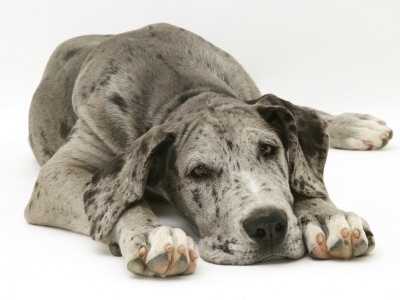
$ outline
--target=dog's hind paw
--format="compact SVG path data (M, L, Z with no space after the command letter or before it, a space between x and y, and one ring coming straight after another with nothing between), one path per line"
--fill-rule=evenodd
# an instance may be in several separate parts
M133 253L133 257L129 257L127 263L128 270L135 274L141 275L165 277L167 276L191 274L195 271L197 255L194 249L194 243L193 239L187 236L181 229L175 228L171 228L167 226L160 226L152 230L149 234L147 239L143 237L141 239L137 236L134 238L130 252ZM137 240L138 238L142 241Z
M346 259L352 257L367 255L374 249L375 243L373 235L370 230L368 225L364 220L354 213L336 213L338 214L326 216L317 216L310 221L307 217L302 220L305 226L303 226L303 234L307 248L311 257L319 259L329 259L333 258Z
M327 120L329 125L328 130L330 138L330 146L334 148L354 150L370 150L383 148L389 142L393 135L393 131L388 127L384 121L370 115L364 114L345 113L341 115L330 117Z

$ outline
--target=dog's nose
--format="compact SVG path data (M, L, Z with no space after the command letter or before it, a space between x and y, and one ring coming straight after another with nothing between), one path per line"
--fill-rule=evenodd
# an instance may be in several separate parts
M274 209L263 211L258 211L254 213L248 218L244 220L243 225L246 232L251 238L261 245L271 245L276 244L283 240L286 234L287 230L287 217L286 213L280 210Z

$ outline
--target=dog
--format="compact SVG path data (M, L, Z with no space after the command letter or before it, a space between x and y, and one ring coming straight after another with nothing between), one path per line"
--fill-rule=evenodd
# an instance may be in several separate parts
M166 199L188 220L199 237L199 254L205 260L212 263L243 265L278 259L299 259L307 253L317 259L346 258L368 255L375 246L373 235L367 222L357 215L337 209L330 199L322 179L329 146L335 148L365 150L383 148L394 134L386 123L370 115L346 114L336 116L292 104L271 94L262 95L248 74L232 56L191 32L168 24L155 24L137 30L117 35L90 35L73 38L61 44L52 54L32 101L29 116L29 139L34 155L42 167L25 211L25 219L31 224L56 227L87 235L108 245L112 254L123 257L128 269L135 274L160 277L194 273L197 256L194 241L180 229L161 225L148 203L154 195Z

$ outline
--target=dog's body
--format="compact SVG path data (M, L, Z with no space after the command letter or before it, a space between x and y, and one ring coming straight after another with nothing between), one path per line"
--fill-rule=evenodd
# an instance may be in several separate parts
M158 24L115 36L85 36L72 39L59 46L51 57L41 82L33 98L30 113L30 142L38 162L43 166L24 216L30 223L65 228L108 243L113 254L122 255L133 273L160 276L192 273L195 268L194 242L180 230L161 226L145 200L145 189L158 194L170 201L191 223L200 236L200 255L208 261L225 264L246 264L285 257L294 259L303 256L306 248L312 256L322 258L359 256L369 253L374 247L373 237L366 222L356 215L338 210L330 201L323 182L323 170L328 148L328 131L332 147L351 149L367 149L383 147L391 137L391 130L381 121L370 116L347 114L336 117L297 106L271 95L262 96L244 69L228 54L188 31L166 24Z

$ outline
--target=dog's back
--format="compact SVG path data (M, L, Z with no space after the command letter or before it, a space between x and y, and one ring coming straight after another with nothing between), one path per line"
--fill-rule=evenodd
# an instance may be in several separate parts
M130 143L154 126L163 122L168 109L174 109L170 102L181 93L202 87L231 94L243 101L261 96L257 87L239 63L227 53L216 47L195 34L168 24L156 24L115 36L90 35L74 38L63 43L56 49L50 59L41 82L32 100L29 124L31 146L38 162L42 165L57 151L69 134L78 117L89 123L101 120L90 127L99 127L98 133L105 133L114 140L108 145L120 149ZM114 107L120 109L123 113L113 111Z
M74 85L80 71L83 63L89 53L98 45L107 38L107 36L95 35L90 35L73 38L67 41L58 46L50 58L41 81L33 97L30 108L29 117L29 139L31 147L36 158L41 166L57 151L69 134L76 121L77 117L73 109L71 99Z

